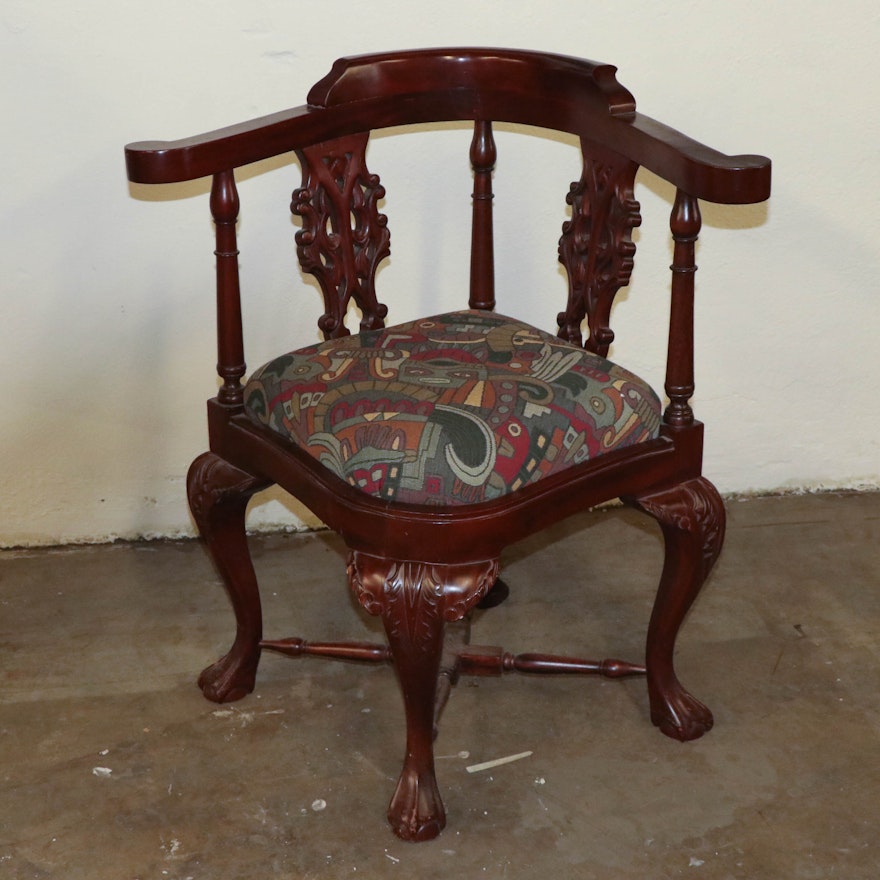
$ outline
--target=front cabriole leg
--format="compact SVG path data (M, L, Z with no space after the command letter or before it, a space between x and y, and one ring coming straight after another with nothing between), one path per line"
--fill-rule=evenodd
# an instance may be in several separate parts
M213 453L205 453L194 460L187 476L187 491L191 511L231 599L236 620L236 634L234 642L228 653L201 673L198 683L207 699L221 703L241 699L253 690L260 653L262 630L261 607L257 583L250 557L245 530L246 507L251 496L270 484L238 469Z
M630 500L634 505L656 519L660 524L665 541L665 562L647 634L646 661L651 720L664 734L682 741L696 739L711 729L713 722L712 712L681 685L674 670L673 657L676 638L683 621L720 552L725 532L725 512L722 500L713 484L701 477L653 494Z
M446 622L461 619L488 591L497 578L498 564L496 560L449 565L387 559L353 551L347 569L350 583L359 601L368 612L382 617L403 694L407 728L405 757L402 771L388 810L388 819L395 833L404 840L421 841L435 838L445 826L445 812L435 776L433 742L435 700Z

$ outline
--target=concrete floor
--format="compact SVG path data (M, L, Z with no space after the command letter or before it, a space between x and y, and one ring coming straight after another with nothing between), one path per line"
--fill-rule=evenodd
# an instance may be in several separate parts
M264 654L256 694L232 706L206 702L193 683L201 667L227 648L233 625L227 601L198 542L151 543L0 554L0 877L104 880L275 878L676 878L872 878L880 871L880 494L772 498L730 503L728 539L722 558L679 639L680 677L715 710L716 728L697 743L679 744L662 736L649 724L643 680L516 677L463 681L453 695L437 742L438 774L448 810L448 827L437 841L413 845L396 840L383 817L402 754L404 722L392 670ZM552 650L637 659L662 558L659 536L651 521L629 510L594 512L510 551L504 573L513 590L509 602L479 616L473 641L517 651ZM262 578L268 636L304 635L315 639L374 638L377 621L361 616L348 598L340 545L328 534L255 538L255 563ZM469 764L527 751L533 755L490 771L467 773Z

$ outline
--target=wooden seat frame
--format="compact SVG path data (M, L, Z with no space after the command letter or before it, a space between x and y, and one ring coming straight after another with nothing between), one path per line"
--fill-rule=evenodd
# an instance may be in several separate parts
M404 766L387 814L393 830L403 839L426 840L440 833L446 817L435 777L433 747L437 709L458 673L497 674L504 670L598 672L613 675L646 672L652 722L668 735L684 741L699 737L713 725L711 712L682 686L673 667L677 631L721 550L725 524L723 500L701 473L703 430L689 406L694 390L693 336L695 244L701 225L699 199L728 204L756 203L769 197L771 163L761 156L724 156L637 112L632 95L617 82L615 67L567 57L522 51L458 48L400 52L341 59L309 93L307 105L184 140L139 142L125 148L129 180L153 185L213 176L210 206L216 225L219 393L208 404L210 451L196 459L187 478L190 508L231 597L238 629L230 652L202 673L199 683L208 698L219 702L240 699L253 689L261 650L394 662L407 713ZM670 223L674 247L666 384L668 401L659 438L594 458L494 500L468 505L432 507L391 503L353 488L291 442L250 419L243 411L244 358L236 240L239 199L233 172L241 166L294 150L303 168L303 186L294 193L293 212L303 217L296 247L304 270L319 278L326 308L318 324L328 339L348 334L344 321L352 298L360 310L362 330L383 327L387 311L373 291L376 267L389 251L387 227L375 204L385 192L365 164L370 130L449 120L473 120L474 199L469 308L490 311L495 305L492 230L492 173L496 158L492 122L518 123L566 132L581 139L584 172L567 197L572 216L563 226L559 257L569 274L568 304L559 317L559 337L604 356L613 338L609 318L614 294L628 283L633 264L632 228L641 222L632 184L641 165L677 188ZM446 624L466 619L473 606L502 598L498 558L505 547L576 512L617 497L657 519L665 540L665 561L648 630L644 665L536 655L518 657L464 646L444 655ZM389 645L309 643L299 639L263 640L259 593L245 534L245 511L251 495L273 484L285 488L342 537L350 551L347 573L353 591L366 611L382 617ZM583 343L580 328L586 319L590 333Z

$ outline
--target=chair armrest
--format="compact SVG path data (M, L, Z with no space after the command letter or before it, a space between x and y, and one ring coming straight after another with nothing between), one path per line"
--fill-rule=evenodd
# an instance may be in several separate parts
M130 182L150 184L181 182L211 175L287 152L321 139L320 114L304 105L190 137L171 141L150 140L128 144L125 148L127 174Z
M614 120L614 137L606 143L626 155L638 164L652 171L675 185L678 189L708 201L727 204L746 204L760 202L770 198L772 160L763 156L750 154L729 156L688 137L680 132L641 113L636 113L632 120L626 122Z

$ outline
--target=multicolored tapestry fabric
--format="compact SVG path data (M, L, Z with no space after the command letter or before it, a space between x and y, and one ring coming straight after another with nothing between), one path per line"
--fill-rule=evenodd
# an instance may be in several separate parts
M345 481L372 496L416 504L468 504L493 499L602 454L657 437L660 421L660 401L648 385L621 367L537 329L494 313L466 310L329 341L279 357L257 371L244 389L247 415L293 441Z

